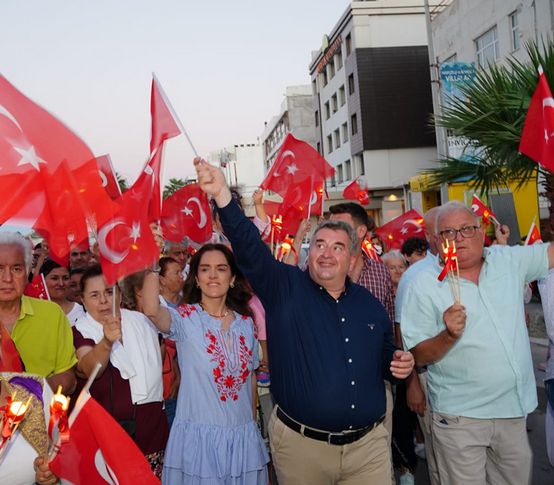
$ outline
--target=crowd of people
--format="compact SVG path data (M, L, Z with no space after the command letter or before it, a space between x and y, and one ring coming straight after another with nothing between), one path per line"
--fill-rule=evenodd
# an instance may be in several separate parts
M306 261L285 257L279 262L263 239L272 224L263 210L261 191L253 194L257 217L249 221L219 169L195 158L199 186L213 200L214 238L192 252L183 244L167 242L154 230L164 254L157 264L108 287L93 249L82 243L71 249L68 268L48 258L47 240L32 248L29 239L15 233L0 233L0 407L14 388L34 401L34 419L22 428L0 466L0 483L50 485L59 479L48 469L48 397L60 386L64 394L77 396L98 363L102 366L89 391L131 437L164 485L268 485L271 465L280 485L372 484L413 483L419 455L425 457L431 484L531 484L531 454L524 419L538 404L524 310L524 293L528 283L539 279L551 340L554 332L552 296L554 249L550 244L508 247L509 228L497 225L495 244L485 247L485 228L471 210L459 202L448 202L424 214L425 238L408 238L399 250L383 249L381 257L369 256L363 244L373 237L374 223L360 204L349 202L330 206L330 215L311 232ZM456 243L460 286L459 299L453 297L449 282L437 279L444 266L441 247L447 241ZM268 425L269 450L262 437L257 421L258 384L269 387L274 405ZM28 281L42 273L51 301L37 300L23 294ZM310 224L301 224L294 243L298 246L310 231ZM554 385L547 381L551 427Z

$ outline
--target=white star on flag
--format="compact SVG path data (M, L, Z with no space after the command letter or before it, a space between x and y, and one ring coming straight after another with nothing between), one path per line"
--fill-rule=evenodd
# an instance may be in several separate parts
M297 170L298 172L298 167L293 163L292 163L286 167L287 173L293 175L294 175Z
M47 162L39 157L36 153L34 146L31 145L26 149L14 146L13 147L22 157L18 163L18 166L23 166L21 165L29 164L33 166L37 171L40 171L39 166L40 163L46 164Z
M401 233L401 234L405 235L408 231L408 229L404 226L403 226L400 231Z
M185 208L180 211L182 212L187 216L191 216L193 212L191 209L185 206Z
M136 241L140 236L140 222L133 222L131 230L130 236L133 240L133 243L136 243Z

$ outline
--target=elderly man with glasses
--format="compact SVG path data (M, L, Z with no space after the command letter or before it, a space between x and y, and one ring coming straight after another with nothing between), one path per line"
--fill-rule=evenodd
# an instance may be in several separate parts
M458 201L452 201L441 206L437 212L435 239L439 246L447 241L456 243L459 267L461 303L454 302L448 281L437 280L443 264L440 258L420 270L406 290L402 307L402 332L405 346L414 354L418 366L428 365L428 391L433 414L432 435L441 484L483 484L523 485L531 482L532 458L526 431L525 417L537 407L537 398L530 346L524 319L523 292L524 283L544 277L554 264L554 247L550 244L527 246L484 248L484 231L473 212Z

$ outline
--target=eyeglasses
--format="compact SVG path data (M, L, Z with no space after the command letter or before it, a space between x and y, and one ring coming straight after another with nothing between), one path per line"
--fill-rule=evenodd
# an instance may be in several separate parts
M445 240L455 241L459 232L463 238L470 238L474 237L479 226L472 225L468 225L458 229L449 228L439 233Z
M82 252L71 252L70 255L72 257L84 257L88 255L88 252L86 251Z

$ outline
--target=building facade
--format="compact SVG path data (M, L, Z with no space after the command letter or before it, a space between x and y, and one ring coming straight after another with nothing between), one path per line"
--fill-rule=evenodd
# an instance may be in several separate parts
M434 131L430 123L432 103L425 14L422 0L372 0L374 1L352 1L331 32L325 36L321 48L313 54L309 68L312 84L314 118L317 124L316 148L336 170L336 175L327 188L332 202L341 198L343 188L358 176L364 176L370 189L371 201L369 209L377 223L383 223L402 213L405 207L403 186L422 169L432 166L437 157Z
M477 69L485 69L490 65L505 65L508 58L514 58L521 62L528 62L529 60L525 47L526 43L533 41L537 43L552 41L554 37L554 2L550 0L470 0L453 0L450 5L432 19L430 24L437 67L449 63L473 63ZM541 220L549 217L548 200L540 194L545 190L539 179L539 212ZM526 218L518 214L518 219ZM519 196L515 191L513 197Z
M316 124L314 119L312 93L310 85L288 86L285 91L285 97L282 102L279 114L275 116L266 124L263 132L260 138L260 143L262 147L265 173L267 173L275 158L287 133L291 132L295 137L310 144L316 149Z
M253 206L251 200L252 193L258 188L264 177L262 150L260 143L254 144L246 144L234 145L226 147L210 152L208 156L208 161L212 164L220 166L224 172L227 183L238 188L243 198L243 205L248 216L253 216Z
M451 4L432 20L431 25L435 53L438 63L451 61L474 62L480 68L485 68L489 64L505 63L508 57L512 56L521 61L526 61L525 43L529 41L538 41L552 39L554 23L554 5L552 0L481 0L477 2L472 0L453 0Z

